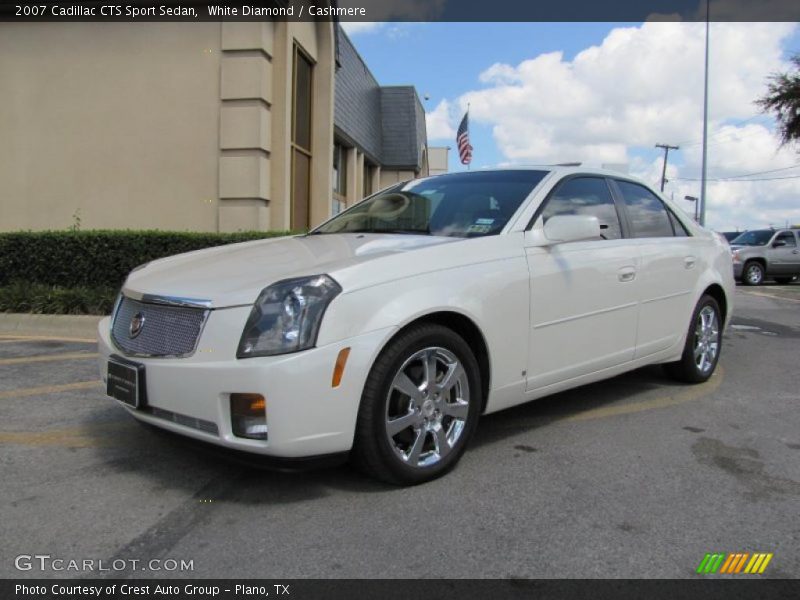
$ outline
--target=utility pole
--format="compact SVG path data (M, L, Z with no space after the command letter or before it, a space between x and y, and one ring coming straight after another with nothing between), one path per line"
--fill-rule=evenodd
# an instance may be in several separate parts
M670 150L678 150L680 146L673 146L666 144L656 144L655 147L664 149L664 159L663 163L660 189L663 193L665 187L666 177L665 177L668 158L668 154Z

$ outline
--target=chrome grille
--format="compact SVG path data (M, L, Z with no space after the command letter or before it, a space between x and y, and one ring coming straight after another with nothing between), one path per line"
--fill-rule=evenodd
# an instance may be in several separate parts
M112 336L115 343L124 353L134 356L162 357L167 356L184 356L190 354L195 350L208 310L196 308L147 303L128 298L123 296L115 313L112 329ZM131 336L131 324L134 317L140 313L145 318L138 335Z

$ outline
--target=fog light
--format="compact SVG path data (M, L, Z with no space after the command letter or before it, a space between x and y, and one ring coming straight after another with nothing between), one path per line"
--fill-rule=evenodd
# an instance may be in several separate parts
M261 394L239 393L230 394L230 404L232 428L235 436L250 439L267 440L266 404L265 398Z

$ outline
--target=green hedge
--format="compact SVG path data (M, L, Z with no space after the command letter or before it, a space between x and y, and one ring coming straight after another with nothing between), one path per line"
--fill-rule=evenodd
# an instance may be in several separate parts
M43 284L19 281L5 286L0 286L0 312L28 313L67 314L82 314L105 315L111 313L119 288L105 286L95 287L77 286L68 288Z
M214 246L287 235L292 232L244 232L224 234L187 232L86 230L82 231L57 231L0 233L0 286L6 287L21 282L46 285L52 288L83 288L82 295L92 297L97 289L104 288L118 289L130 271L137 266L155 259ZM6 292L18 298L21 288L15 288Z

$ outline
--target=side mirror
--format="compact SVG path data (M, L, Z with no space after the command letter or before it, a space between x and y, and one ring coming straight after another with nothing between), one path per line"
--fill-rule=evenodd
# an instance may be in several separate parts
M773 242L772 247L775 248L781 247L785 247L787 244L785 240L777 240Z
M549 218L545 224L543 230L545 238L552 244L600 238L601 234L600 224L598 218L594 216L584 215L562 215Z

